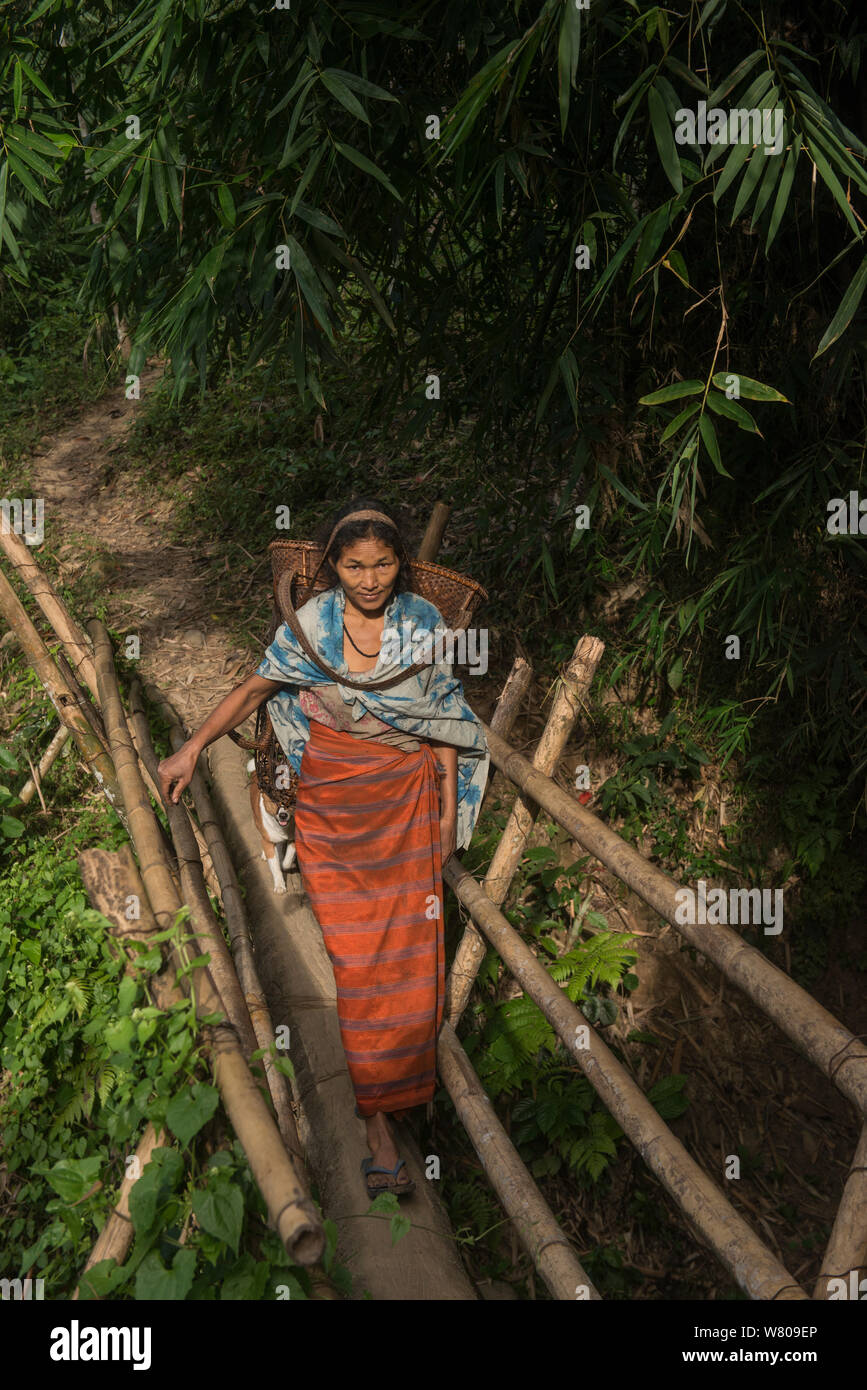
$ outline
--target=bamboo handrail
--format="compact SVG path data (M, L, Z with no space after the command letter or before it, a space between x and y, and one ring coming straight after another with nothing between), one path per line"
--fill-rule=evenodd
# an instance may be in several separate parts
M646 1163L743 1290L753 1299L807 1299L807 1295L766 1247L663 1122L647 1098L565 992L552 979L538 959L455 856L446 864L443 875L527 994L538 1005L609 1110Z
M417 560L430 562L434 561L439 550L443 534L451 512L451 505L438 500L434 505L424 536L418 550Z
M563 1300L599 1300L601 1296L586 1273L494 1111L493 1106L451 1025L444 1021L437 1043L437 1059L440 1078L447 1089L484 1170L535 1267L555 1298Z
M124 821L124 807L113 763L79 707L76 698L52 659L45 643L33 624L4 573L0 569L0 611L17 638L27 658L43 685L62 723L71 733L84 762L119 817Z
M843 1278L848 1286L850 1273L855 1270L857 1279L867 1264L867 1123L862 1128L838 1208L829 1241L822 1260L822 1272L818 1278L813 1295L813 1299L827 1299L829 1295L829 1278Z
M533 766L549 776L555 770L578 717L582 699L588 691L604 651L604 644L597 638L586 635L580 639L559 683L549 716L533 756ZM518 793L506 826L496 847L484 881L485 892L498 908L504 902L535 823L539 808ZM466 1006L486 952L486 942L469 922L458 946L446 984L446 1016L455 1029Z
M824 1008L777 967L729 927L721 924L693 925L676 921L678 883L642 856L551 779L536 771L528 761L484 723L491 758L497 767L548 812L581 846L601 861L697 949L714 962L728 979L738 986L855 1105L863 1116L867 1118L867 1050L853 1054L848 1051L858 1040Z
M203 772L204 756L202 754L190 783L190 790L218 881L233 953L233 960L256 1034L259 1047L267 1049L262 1059L283 1140L301 1163L306 1161L298 1132L287 1079L275 1065L269 1048L275 1039L273 1023L255 963L251 932L236 873L221 831ZM153 684L145 684L144 691L151 703L160 710L169 725L170 741L175 752L187 739L180 716L171 701Z
M72 617L44 572L34 559L30 550L17 534L0 526L0 544L20 577L30 590L67 652L76 676L96 696L96 679L93 657L84 632Z

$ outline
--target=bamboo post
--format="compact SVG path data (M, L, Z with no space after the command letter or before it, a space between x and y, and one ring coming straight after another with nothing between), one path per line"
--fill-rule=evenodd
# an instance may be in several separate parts
M581 702L589 689L604 650L604 644L595 637L584 635L578 643L559 684L549 716L533 757L533 766L549 776L553 775L580 712ZM497 906L502 906L527 844L538 812L538 807L518 794L506 826L497 845L484 881L485 892ZM482 936L468 923L456 952L446 985L446 1018L456 1029L465 1008L486 952L486 944Z
M491 719L491 727L504 739L508 740L533 676L533 668L522 655L517 655L514 660L512 667L501 692ZM491 776L484 791L481 803L483 807L493 783L493 777Z
M51 657L47 648L5 575L0 570L0 611L19 642L27 659L38 675L63 725L71 732L83 760L117 814L124 820L124 807L114 766L78 705L74 694L69 688Z
M444 876L528 996L539 1006L606 1106L645 1161L739 1286L753 1299L807 1299L806 1294L759 1239L658 1116L651 1103L580 1012L485 893L481 885L453 858L445 867Z
M538 1272L555 1298L565 1300L585 1299L600 1300L600 1295L572 1250L567 1239L496 1115L492 1104L450 1024L444 1022L437 1044L438 1070L472 1143L481 1164Z
M287 1146L301 1162L305 1161L286 1077L276 1067L269 1048L275 1039L274 1027L256 967L252 935L235 869L221 831L201 767L204 760L203 754L189 785L197 814L218 880L233 952L233 959L255 1031L259 1047L267 1049L262 1059L281 1133ZM160 710L170 727L170 739L175 752L187 739L176 707L154 686L149 684L144 687L148 699Z
M51 767L71 736L69 728L61 722L47 748L43 754L36 769L36 780L31 776L24 784L19 795L17 804L22 805L28 804L36 792L37 782L41 783L45 775Z
M867 1051L856 1053L848 1051L858 1040L823 1007L727 925L679 923L677 895L680 885L643 857L574 798L537 770L489 727L483 724L492 762L557 821L576 840L642 898L687 941L716 964L725 976L741 989L855 1105L863 1117L867 1118Z
M854 1270L856 1283L860 1286L860 1277L867 1264L867 1123L862 1128L839 1205L829 1241L822 1262L822 1272L817 1281L813 1295L813 1299L827 1299L829 1295L828 1280L839 1277L845 1281L849 1298L850 1276ZM855 1297L864 1297L856 1292Z
M434 506L423 538L418 550L417 560L431 562L435 559L440 547L444 530L450 516L451 506L441 501L437 501Z

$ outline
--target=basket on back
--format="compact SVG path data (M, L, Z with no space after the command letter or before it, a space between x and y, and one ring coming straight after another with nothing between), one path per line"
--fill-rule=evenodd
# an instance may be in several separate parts
M269 543L273 585L273 614L268 639L268 646L288 615L281 598L281 580L289 574L288 589L293 610L333 586L323 572L318 573L324 547L312 541L280 539ZM448 629L457 634L465 630L478 607L487 597L486 591L472 579L430 562L411 560L411 589L436 607L442 615ZM253 749L259 789L286 811L291 811L294 806L298 777L277 740L267 710L267 702L263 702L257 710L255 740L253 744L237 735L230 735L242 746Z

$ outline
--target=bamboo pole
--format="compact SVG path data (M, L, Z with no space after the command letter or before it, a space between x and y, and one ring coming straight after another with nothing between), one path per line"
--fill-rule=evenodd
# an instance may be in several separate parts
M214 914L207 893L196 841L192 834L188 817L182 808L168 799L164 804L177 856L183 895L190 908L192 925L199 942L210 953L213 975L220 995L227 1007L228 1016L239 1033L246 1055L250 1056L257 1046L257 1039L231 954L223 936L221 924ZM136 730L140 754L154 779L157 773L157 761L141 699L140 684L135 681L131 695L132 723Z
M603 1041L484 892L483 888L454 857L445 867L443 875L529 997L539 1006L602 1100L649 1167L741 1288L753 1299L804 1299L808 1297L664 1124L649 1101Z
M88 704L81 684L87 687L95 702L99 702L99 691L95 665L90 645L84 633L25 544L14 533L10 532L0 537L0 541L20 577L27 586L62 644L72 665L70 687L77 696L86 717L99 737L103 737L98 712ZM215 896L219 896L219 887L206 850L203 856L206 879ZM147 769L143 768L141 774L158 805L161 799L158 784L153 781ZM193 825L193 830L202 845L199 829ZM58 658L58 664L63 670L63 658Z
M867 1119L867 1052L852 1053L847 1050L858 1040L823 1007L727 925L680 923L677 919L679 884L643 857L575 799L538 771L489 727L483 724L492 762L549 813L582 847L602 862L683 936L690 944L714 962L728 979L738 986L854 1104Z
M424 536L418 550L417 559L421 561L433 562L439 550L443 534L451 512L451 505L438 500L434 505Z
M215 1080L224 1107L245 1152L255 1180L265 1200L270 1218L293 1262L312 1266L322 1258L325 1236L321 1218L313 1204L252 1077L233 1028L221 1025L203 1029L211 1054ZM140 875L130 860L126 860L127 883L116 876L124 870L123 858L104 851L90 851L90 861L107 864L102 890L103 911L122 931L129 885L139 898L141 911L139 931L173 918L180 904L174 886L153 864L146 870L143 862ZM198 973L195 985L197 1013L206 1017L224 1011L208 966ZM107 719L109 737L116 727L115 717ZM174 951L173 962L179 969L184 959ZM96 661L99 670L102 654L97 644ZM184 976L185 988L194 988L188 976Z
M156 817L151 808L125 718L113 664L110 640L103 624L94 618L88 626L94 642L95 663L101 703L119 782L129 818L131 833L142 858L142 871L149 870L155 880L161 880L160 896L174 903L176 899L170 872L163 855ZM165 807L177 852L182 890L190 911L190 927L199 942L200 950L210 952L209 967L226 1019L235 1028L248 1057L255 1049L255 1036L226 944L219 926L215 921L201 874L195 876L193 861L201 868L186 816L179 806L170 803Z
M31 776L24 784L19 794L17 804L26 805L32 800L37 788L37 781L41 784L44 777L51 767L71 736L70 728L61 723L48 746L42 756L36 769L36 780Z
M14 532L0 529L0 544L20 577L27 586L66 649L76 676L96 696L97 687L93 657L84 632L71 616L50 581L34 559L29 548Z
M5 575L0 570L0 611L18 640L27 659L38 675L62 723L72 734L82 759L119 817L124 821L124 807L114 766L77 704L76 698L51 658L49 651Z
M501 692L491 719L491 727L504 739L508 740L533 676L533 668L521 654L514 658L512 667ZM493 777L491 776L483 793L481 805L483 808L493 783Z
M481 1164L538 1272L555 1298L565 1300L597 1300L601 1297L572 1250L567 1239L496 1115L492 1104L450 1024L444 1022L437 1044L438 1071L472 1143Z
M860 1286L860 1278L867 1268L867 1123L862 1128L839 1205L829 1241L822 1262L822 1272L817 1281L813 1295L813 1299L827 1299L829 1295L828 1281L832 1278L842 1278L846 1284L849 1297L850 1276L854 1270L856 1283Z
M533 756L533 766L547 775L553 775L579 715L582 699L586 696L604 650L604 644L597 638L586 635L580 639L559 683L549 716ZM497 845L484 881L485 892L497 907L502 905L531 835L539 807L518 794L505 828ZM446 984L446 1017L455 1029L465 1009L487 949L484 939L469 922L458 946Z
M205 755L201 755L190 785L196 811L217 876L231 942L234 962L260 1047L267 1049L262 1059L281 1133L288 1148L303 1163L305 1158L298 1132L287 1079L276 1067L270 1049L276 1035L255 962L252 934L235 870L219 824L202 769ZM143 688L147 697L169 723L169 735L174 752L187 740L178 711L156 686L148 684Z

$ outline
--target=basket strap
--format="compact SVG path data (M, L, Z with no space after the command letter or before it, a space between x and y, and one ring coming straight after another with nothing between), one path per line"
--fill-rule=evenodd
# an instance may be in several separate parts
M393 676L378 681L365 683L354 681L334 670L319 657L308 641L298 620L291 598L291 587L296 571L286 570L277 584L277 594L281 613L305 653L316 666L336 684L359 690L379 690L388 688L401 683L427 668L427 663L417 663Z

